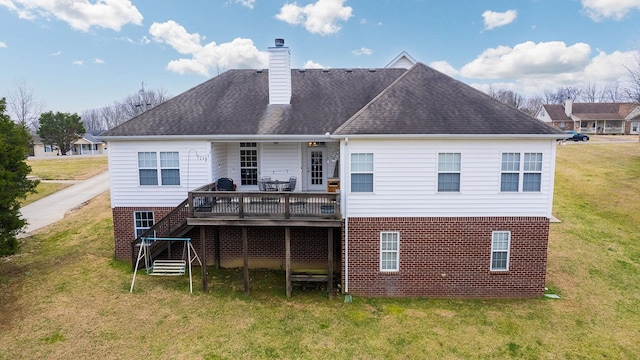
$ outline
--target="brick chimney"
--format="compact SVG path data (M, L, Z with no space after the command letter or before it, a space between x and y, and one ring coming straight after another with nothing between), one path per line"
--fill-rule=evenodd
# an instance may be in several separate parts
M269 57L268 62L269 69L268 73L269 85L269 104L290 104L292 92L291 85L291 77L290 54L289 48L284 46L284 39L275 39L275 46L267 48Z
M570 96L565 101L564 107L565 113L567 117L571 117L572 113L572 109L573 101Z

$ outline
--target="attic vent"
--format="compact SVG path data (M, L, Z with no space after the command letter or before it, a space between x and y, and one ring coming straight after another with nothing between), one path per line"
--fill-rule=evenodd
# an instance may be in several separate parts
M305 73L306 71L306 69L299 69L299 73Z
M258 69L257 71L256 69L256 73L260 74L264 72L263 71L262 69Z
M345 72L347 73L351 73L354 71L351 69L346 69Z
M323 69L322 72L325 73L329 73L329 69Z
M376 69L375 68L371 68L370 67L369 72L376 72Z

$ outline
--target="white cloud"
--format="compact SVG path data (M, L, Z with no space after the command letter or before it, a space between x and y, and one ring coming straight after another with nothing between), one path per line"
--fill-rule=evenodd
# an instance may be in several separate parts
M81 66L85 64L84 63L82 60L76 60L72 62L73 65L77 65Z
M589 57L591 50L590 45L583 43L577 43L568 47L564 42L559 41L535 43L528 41L512 47L502 46L487 49L474 60L461 68L460 72L462 76L470 78L498 79L511 78L517 78L522 76L572 72L582 70L589 62Z
M327 68L322 65L318 63L313 62L312 60L309 60L305 62L303 66L304 69L322 69Z
M252 9L254 8L255 0L233 0L237 3L250 9Z
M640 0L582 0L583 9L590 18L595 21L600 21L607 18L612 18L619 20L625 17L628 13L630 11L634 9L640 9Z
M58 56L62 54L62 51L59 51L52 53L51 56Z
M516 46L512 48L504 46L493 49L487 49L476 59L462 67L459 73L451 66L443 61L430 64L434 68L451 76L459 75L468 79L483 81L470 84L474 87L485 91L491 86L515 91L525 96L540 95L546 90L553 90L563 87L572 86L576 87L586 83L623 83L628 76L625 66L633 65L637 60L638 52L633 51L623 52L617 51L610 54L600 51L592 58L590 45L579 43L569 46L559 42L533 44L528 42Z
M279 20L283 21L292 25L298 25L303 24L308 31L315 34L326 35L337 33L341 28L338 21L347 21L352 16L352 8L343 6L345 0L319 0L316 2L302 7L297 5L297 3L288 3L283 6L275 17Z
M257 50L251 39L237 38L227 43L217 44L213 42L204 45L200 42L205 38L197 33L189 34L184 27L174 21L168 21L164 23L155 23L151 25L149 31L154 41L168 45L181 54L190 55L192 58L183 58L171 61L167 64L167 69L180 74L191 73L208 76L211 70L219 72L224 69L233 68L263 68L267 66L268 53Z
M53 17L66 22L74 29L83 31L87 31L93 26L111 29L119 32L122 26L129 24L141 25L143 17L136 7L132 4L130 0L99 0L92 2L88 0L67 0L63 1L51 0L0 0L0 6L5 6L10 10L17 13L20 18L25 19L34 19L38 17Z
M95 64L105 64L105 60L103 59L95 58L94 61Z
M437 61L430 63L429 66L436 70L453 77L459 75L459 71L449 64L448 62L444 61Z
M2 42L0 42L0 48L7 48L7 47L6 43Z
M352 54L356 56L366 55L370 55L372 54L372 50L364 47L359 48L361 49L354 50L353 49Z
M484 20L485 30L490 30L499 27L507 25L513 22L517 17L517 10L508 10L505 12L496 12L488 10L481 14Z

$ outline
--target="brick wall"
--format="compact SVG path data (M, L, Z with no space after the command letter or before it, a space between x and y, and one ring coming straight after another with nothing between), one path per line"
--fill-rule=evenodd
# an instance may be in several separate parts
M350 294L365 296L459 298L526 298L542 296L545 284L546 265L549 222L545 217L483 217L479 218L350 218L348 226L349 235L348 254L349 270L348 289ZM380 231L398 231L400 235L400 263L398 272L387 273L379 271ZM509 272L491 272L490 266L492 231L511 231ZM343 253L345 247L343 236Z

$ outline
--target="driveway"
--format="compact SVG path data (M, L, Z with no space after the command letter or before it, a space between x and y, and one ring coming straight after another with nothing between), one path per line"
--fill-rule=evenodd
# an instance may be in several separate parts
M67 211L71 210L80 206L94 197L108 190L109 188L109 175L107 171L86 180L80 181L68 187L21 208L20 212L28 224L24 229L25 233L20 234L19 238L29 236L32 232L62 219Z

